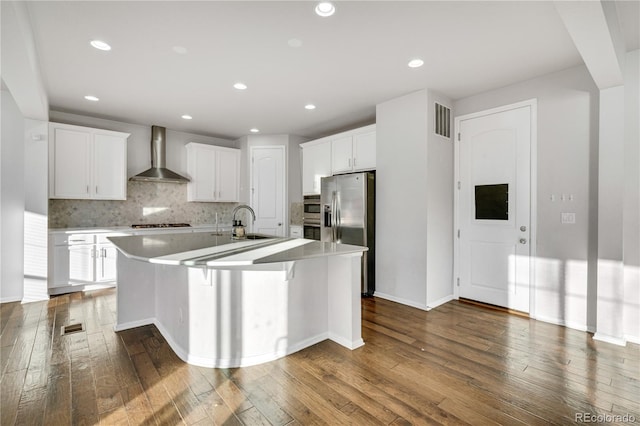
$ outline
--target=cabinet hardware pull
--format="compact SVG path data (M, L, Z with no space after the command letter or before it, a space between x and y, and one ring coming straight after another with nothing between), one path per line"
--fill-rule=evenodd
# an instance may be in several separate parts
M87 185L86 188L86 192L88 195L89 191L89 185Z
M353 166L355 169L356 165L356 159L354 156L353 161Z
M351 167L351 159L348 159L348 166Z

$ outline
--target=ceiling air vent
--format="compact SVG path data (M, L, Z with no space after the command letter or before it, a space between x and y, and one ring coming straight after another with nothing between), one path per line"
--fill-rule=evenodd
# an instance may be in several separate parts
M442 105L435 103L435 119L434 126L436 134L443 137L450 138L450 109Z

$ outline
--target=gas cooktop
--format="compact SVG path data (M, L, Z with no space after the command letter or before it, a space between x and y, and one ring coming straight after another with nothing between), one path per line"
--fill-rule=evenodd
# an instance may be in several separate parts
M162 223L158 224L134 224L130 226L135 229L148 228L171 228L186 227L190 227L191 225L187 223Z

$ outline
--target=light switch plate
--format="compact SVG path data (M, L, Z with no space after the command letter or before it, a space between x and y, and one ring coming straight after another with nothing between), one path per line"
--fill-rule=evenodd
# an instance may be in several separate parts
M561 212L561 223L564 224L575 224L576 222L576 220L575 213L571 212L572 213L567 213L563 212L562 214Z

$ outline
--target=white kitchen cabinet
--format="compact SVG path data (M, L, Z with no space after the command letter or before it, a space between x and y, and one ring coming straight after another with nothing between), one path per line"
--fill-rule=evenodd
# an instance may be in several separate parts
M116 268L117 250L114 245L107 240L107 236L116 236L129 235L125 233L56 233L50 238L49 285L50 293L54 294L83 289L88 285L103 284L115 284L116 278Z
M289 236L295 238L303 238L303 227L298 225L290 225L290 229Z
M50 140L49 147L49 197L63 199L89 199L126 200L127 168L127 140L130 134L120 132L56 123L49 123Z
M302 185L303 195L309 195L320 194L320 180L322 177L331 176L331 151L332 149L331 140L327 138L323 138L318 140L304 143L300 145L302 150Z
M353 149L352 136L347 136L334 139L331 142L331 147L332 157L331 155L332 174L349 172L353 170L352 164L353 154Z
M239 202L240 166L240 150L197 143L190 143L186 145L187 151L187 172L191 180L187 186L187 201L214 202Z
M370 131L353 135L353 170L355 171L372 170L376 168L376 136L375 127Z
M331 155L332 174L337 174L376 169L376 140L375 125L372 125L335 135L331 139Z

